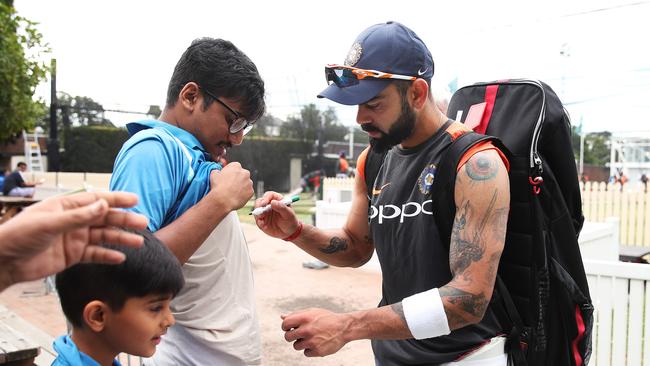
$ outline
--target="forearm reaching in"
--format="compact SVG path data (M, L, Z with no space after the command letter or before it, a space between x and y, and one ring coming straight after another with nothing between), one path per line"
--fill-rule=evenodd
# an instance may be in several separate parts
M342 229L322 230L302 222L302 229L297 237L291 240L297 246L316 258L333 265L357 267L367 262L372 255L374 247L369 235L366 220L356 225L357 217L366 217L367 209L359 214L353 205L347 223ZM256 201L255 207L261 207L270 203L273 207L271 211L256 217L256 222L259 228L268 235L282 239L292 236L299 228L300 224L292 208L286 206L280 202L283 196L275 192L266 192L264 196Z
M125 258L123 253L99 246L103 243L109 243L136 246L142 245L143 238L139 235L122 230L121 228L144 229L147 224L147 218L141 215L114 209L132 207L137 203L138 197L132 193L122 192L87 192L49 198L31 206L4 224L0 225L0 290L17 282L33 280L57 273L79 262L91 262L111 264L121 263Z

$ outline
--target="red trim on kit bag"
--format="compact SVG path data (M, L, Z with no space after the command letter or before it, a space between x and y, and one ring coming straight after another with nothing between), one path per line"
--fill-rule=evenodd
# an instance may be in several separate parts
M494 106L499 85L487 85L485 95L485 100L486 106L480 124L473 130L481 134L485 134L487 128L489 123Z
M576 305L576 321L578 332L578 334L572 343L572 350L576 366L583 366L583 360L578 349L578 344L580 340L584 337L585 331L585 326L579 305Z

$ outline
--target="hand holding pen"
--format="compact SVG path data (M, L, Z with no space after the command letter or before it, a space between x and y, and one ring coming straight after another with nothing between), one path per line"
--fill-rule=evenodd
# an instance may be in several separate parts
M250 212L249 215L258 216L271 210L272 208L271 204L261 207L259 207ZM298 195L290 197L280 200L280 202L287 206L289 206L294 202L298 201L300 198Z

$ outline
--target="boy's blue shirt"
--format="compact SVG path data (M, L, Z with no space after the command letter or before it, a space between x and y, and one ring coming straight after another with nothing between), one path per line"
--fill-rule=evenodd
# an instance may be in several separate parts
M68 334L57 338L53 344L55 350L58 354L57 358L54 361L51 366L101 366L100 364L87 355L80 351L72 340ZM112 366L121 366L118 360L114 360Z

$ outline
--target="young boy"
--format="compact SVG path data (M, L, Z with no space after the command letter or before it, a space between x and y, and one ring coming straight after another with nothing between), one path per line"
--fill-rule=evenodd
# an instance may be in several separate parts
M120 365L115 357L122 352L137 356L150 357L169 327L175 323L169 306L172 299L184 285L184 281L180 264L174 255L157 239L148 231L137 232L144 236L144 245L138 248L110 245L103 246L123 252L127 259L119 265L77 264L56 275L56 286L64 314L73 327L72 333L58 338L53 344L58 355L52 366Z

